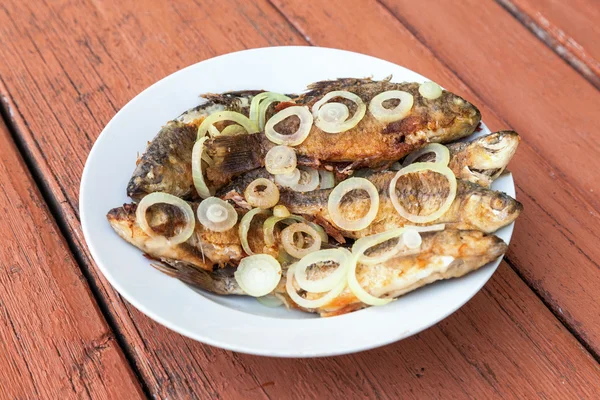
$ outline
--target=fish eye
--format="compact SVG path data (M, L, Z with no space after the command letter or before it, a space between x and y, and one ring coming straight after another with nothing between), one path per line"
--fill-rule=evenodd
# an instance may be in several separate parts
M504 209L507 205L507 202L505 198L501 197L495 197L491 199L490 204L491 208L495 210L500 210Z

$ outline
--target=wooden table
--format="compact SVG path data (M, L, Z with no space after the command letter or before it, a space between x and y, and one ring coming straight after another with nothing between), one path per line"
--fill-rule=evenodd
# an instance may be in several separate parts
M32 1L6 0L0 4L0 91L3 122L0 126L0 204L3 214L0 238L0 398L105 398L109 399L160 398L272 398L598 398L600 394L600 216L600 149L598 132L600 128L600 2L593 0L354 1L214 0L147 1L51 0ZM353 355L319 359L272 359L229 352L189 340L155 323L124 301L97 270L84 243L78 216L78 187L86 156L105 124L126 102L151 83L183 67L217 55L248 48L278 45L309 45L342 48L381 57L420 72L477 104L491 130L514 128L524 137L511 167L525 210L519 220L506 258L488 284L466 306L436 326L399 343Z

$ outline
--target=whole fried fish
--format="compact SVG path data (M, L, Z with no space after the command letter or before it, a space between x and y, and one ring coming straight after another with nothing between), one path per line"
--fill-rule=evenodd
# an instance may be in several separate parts
M194 232L188 240L180 244L171 244L164 240L158 240L147 235L140 227L136 220L137 204L127 204L121 207L110 210L106 216L112 228L125 240L145 253L151 258L170 263L182 262L194 267L211 271L215 268L237 265L241 259L247 255L242 248L239 236L239 223L231 229L223 232L214 232L203 227L200 223L196 222ZM146 215L149 224L156 233L168 237L174 235L176 231L185 225L184 215L176 208L167 204L161 203L149 208ZM264 244L262 225L265 217L258 215L253 219L248 236L249 246L255 251L276 256L278 251L277 246L269 247ZM198 203L190 203L195 214Z
M367 106L373 97L385 91L399 90L411 93L414 98L414 104L410 112L404 119L389 123L378 121L368 110L358 125L344 132L333 134L324 132L314 124L306 140L295 148L299 164L321 168L334 169L350 174L353 170L364 167L379 168L386 166L428 143L447 143L469 135L474 131L481 118L479 110L467 101L452 93L445 91L435 100L426 99L419 92L419 83L393 83L388 80L378 81L367 79L350 79L316 82L309 86L309 91L294 99L295 105L308 106L310 110L314 104L329 92L340 90L349 91L358 95ZM215 186L219 187L229 182L232 177L263 166L266 153L274 144L262 133L249 135L221 136L206 141L207 153L216 161L207 170L207 177ZM294 132L299 122L292 118L288 118L277 125L278 132ZM339 101L349 106L351 116L356 108L353 102L333 98L332 101Z
M191 164L192 149L196 139L198 126L201 120L212 113L225 110L238 112L247 116L252 98L263 91L240 91L221 94L204 94L206 102L185 112L173 121L169 121L149 144L145 152L139 160L127 187L127 195L135 200L139 200L146 194L159 191L165 192L186 199L193 199L197 196L193 183Z
M362 287L376 297L395 298L438 280L460 277L485 265L505 253L507 246L500 238L477 231L466 231L446 230L438 232L422 233L422 243L418 252L407 255L399 255L383 263L372 265L359 264L357 268L357 278ZM200 270L181 262L170 263L161 270L193 286L222 295L245 295L244 291L239 287L233 276L234 269L223 269L214 273ZM348 287L328 304L316 309L304 309L295 304L288 296L285 289L285 273L274 294L285 299L286 304L304 311L319 313L322 317L345 314L366 307L351 291ZM316 277L329 272L330 265L312 265L310 275ZM311 300L321 296L300 290L294 283L299 295Z

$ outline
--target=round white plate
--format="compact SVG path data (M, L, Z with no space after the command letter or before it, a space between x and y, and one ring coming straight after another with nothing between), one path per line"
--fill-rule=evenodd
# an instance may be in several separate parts
M126 195L126 185L135 166L136 158L164 124L186 110L199 104L199 93L252 89L265 89L285 93L301 92L311 82L342 77L370 77L381 79L393 74L393 81L426 81L424 77L407 69L383 60L347 51L310 47L273 47L231 53L195 64L165 78L143 91L118 112L101 133L86 162L80 189L80 214L84 235L92 255L101 271L124 298L152 319L183 335L218 347L251 354L287 357L313 357L351 353L384 345L407 337L428 328L461 307L487 282L499 264L499 260L463 278L440 282L415 291L384 307L375 307L332 318L321 318L297 311L289 311L282 307L274 309L265 307L252 298L218 296L199 291L152 268L139 250L122 240L110 227L105 216L108 210L131 201ZM512 177L504 176L494 183L494 188L515 196ZM498 231L497 235L509 242L513 225ZM490 132L484 125L479 135Z

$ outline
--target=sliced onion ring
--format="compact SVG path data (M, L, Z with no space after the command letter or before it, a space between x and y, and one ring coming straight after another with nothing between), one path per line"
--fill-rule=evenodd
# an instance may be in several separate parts
M270 255L264 254L251 255L242 259L234 274L235 280L243 291L249 295L255 297L259 297L264 296L272 292L278 286L282 273L281 266L277 260Z
M426 146L409 154L404 160L403 165L405 167L413 163L417 159L421 156L428 153L435 153L435 163L445 166L449 165L450 158L450 154L449 149L445 146L441 144L437 143L431 143Z
M312 227L319 234L322 243L328 242L328 236L323 228L319 225L308 221L304 218L300 216L296 215L288 215L290 216L280 217L274 216L266 219L263 225L263 232L265 244L268 246L272 246L275 244L274 229L277 223L281 222L284 223L290 223L300 222L305 223Z
M288 188L292 186L297 185L301 177L301 173L299 169L295 168L292 172L288 173L275 175L275 180L277 184L284 187L288 187Z
M317 170L313 168L301 166L297 168L302 172L300 172L301 176L298 183L288 186L291 189L298 192L306 192L316 190L319 186L320 180L320 176ZM308 180L304 179L308 176Z
M407 116L413 106L414 100L412 95L408 92L396 90L389 90L381 93L373 97L369 105L369 110L376 119L382 122L388 123L400 120ZM390 100L392 99L399 99L400 103L392 109L385 108L383 104L386 100Z
M292 100L287 96L281 94L273 92L262 92L253 97L250 106L249 117L256 125L262 131L264 128L265 115L268 108L273 102L278 101L287 101Z
M246 128L245 130L241 125L236 124L232 124L225 127L220 133L220 135L226 136L233 135L237 135L246 132Z
M309 292L316 293L322 293L333 289L340 281L344 281L348 269L352 261L352 254L346 248L338 248L334 249L326 249L313 252L303 257L296 265L296 269L294 275L299 287ZM307 270L311 265L326 262L334 262L339 266L323 278L318 280L309 280L307 276Z
M238 215L233 206L228 202L216 197L209 197L201 202L197 210L198 219L203 226L210 230L217 232L221 232L226 231L234 227L238 219Z
M308 300L298 295L297 291L294 287L293 282L296 268L296 264L292 264L288 269L286 276L286 291L290 298L299 306L308 309L315 309L328 304L343 292L346 286L345 280L341 279L337 285L333 289L317 299L312 300Z
M159 192L155 192L147 195L139 202L136 211L136 220L141 229L150 237L162 237L166 239L168 243L173 245L185 242L190 238L194 231L195 227L195 220L194 213L190 205L182 199L167 193ZM146 217L146 212L151 206L159 203L163 203L173 205L181 210L186 220L186 225L179 233L172 237L167 238L155 232L150 226Z
M378 191L374 184L365 178L352 177L342 182L335 187L329 195L328 204L328 212L333 222L340 228L347 231L357 231L366 228L376 218L379 208L379 196ZM370 198L370 208L366 215L361 218L354 220L350 220L344 217L340 211L339 206L343 197L352 190L362 190L366 191Z
M429 81L420 85L418 90L421 95L429 100L433 100L439 98L442 94L442 90L440 86L436 83L431 81Z
M335 185L335 180L334 173L331 171L323 170L319 170L320 180L319 189L326 189L333 188Z
M243 250L249 255L253 255L254 253L251 249L248 242L248 232L250 228L253 217L258 214L262 214L266 215L269 212L260 208L254 208L246 213L242 218L239 225L239 235Z
M348 286L353 294L362 302L368 305L375 306L379 306L387 304L393 300L392 298L381 298L374 296L369 293L362 287L358 281L357 276L358 259L360 255L354 255L352 260L351 265L347 273L347 278Z
M231 111L220 111L212 114L205 118L199 126L198 131L197 139L204 137L214 123L222 121L232 121L238 124L244 128L248 133L254 133L258 132L258 127L247 117L240 113ZM212 132L214 133L214 129Z
M346 131L356 126L361 121L365 114L367 107L361 98L357 95L348 91L331 91L313 105L312 110L312 114L315 120L315 125L324 132L331 133L338 133ZM330 100L337 97L341 97L353 101L357 106L357 110L351 118L346 119L349 114L348 107L341 103L326 103ZM323 112L320 111L324 108Z
M456 196L457 186L456 178L453 172L446 166L435 163L425 162L421 163L414 163L398 171L390 183L389 191L391 200L397 212L404 218L415 223L429 223L441 217L451 206ZM437 210L430 214L422 216L409 213L400 203L398 197L396 190L396 185L399 178L404 175L428 170L443 175L448 180L449 186L449 193L443 204Z
M290 225L281 232L281 242L286 252L296 258L301 258L320 249L321 247L321 238L317 231L306 223L296 223ZM309 247L305 248L297 246L294 242L294 235L297 233L304 233L310 236L313 242Z
M265 166L268 172L274 175L283 174L288 174L293 172L297 165L297 159L295 151L290 146L278 145L270 149L265 156Z
M291 146L295 146L301 144L309 135L313 122L313 117L307 107L303 106L291 106L279 112L269 119L265 125L265 134L270 141L277 144L285 144ZM300 119L300 123L298 129L293 134L286 135L278 133L274 128L276 124L294 115Z
M192 152L192 168L193 182L198 194L202 198L206 198L211 196L211 192L205 182L202 169L203 152L204 148L204 143L209 137L202 137L194 144Z
M244 191L244 195L245 199L251 206L266 209L273 207L279 202L280 193L278 188L271 180L264 178L258 178L251 182ZM266 187L261 192L257 189L262 186Z

